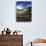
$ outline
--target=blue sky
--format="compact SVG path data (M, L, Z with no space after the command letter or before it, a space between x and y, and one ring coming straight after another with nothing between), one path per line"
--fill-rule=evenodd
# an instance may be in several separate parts
M16 4L17 6L24 7L32 7L32 2L30 1L17 1Z

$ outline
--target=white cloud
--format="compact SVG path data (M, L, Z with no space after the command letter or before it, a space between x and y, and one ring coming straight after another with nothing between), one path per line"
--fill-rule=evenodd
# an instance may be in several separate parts
M21 6L17 6L17 9L23 9L23 7Z

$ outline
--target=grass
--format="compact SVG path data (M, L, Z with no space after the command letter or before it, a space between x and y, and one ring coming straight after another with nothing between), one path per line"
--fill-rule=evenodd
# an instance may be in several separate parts
M17 16L17 21L22 21L20 22L24 21L26 22L27 21L31 21L31 14L17 14L16 18Z
M17 16L31 16L31 14L26 14L28 13L24 14L17 14Z

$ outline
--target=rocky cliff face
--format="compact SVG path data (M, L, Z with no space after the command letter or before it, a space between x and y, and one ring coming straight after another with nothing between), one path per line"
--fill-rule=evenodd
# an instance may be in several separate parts
M38 38L36 39L34 39L33 42L36 43L46 43L46 39Z

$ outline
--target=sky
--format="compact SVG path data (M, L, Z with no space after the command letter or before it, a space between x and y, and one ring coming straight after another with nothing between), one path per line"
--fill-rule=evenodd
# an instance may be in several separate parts
M16 2L16 6L18 9L22 9L24 7L32 7L32 2L30 1L18 1Z
M26 6L30 5L31 7L32 3L31 1L18 1L17 3L16 1L16 5L22 6Z

